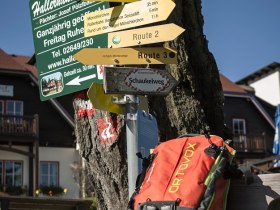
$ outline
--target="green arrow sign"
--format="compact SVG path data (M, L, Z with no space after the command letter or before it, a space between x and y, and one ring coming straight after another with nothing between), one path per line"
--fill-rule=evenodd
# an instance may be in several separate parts
M93 82L99 83L103 83L103 73L98 71L98 67L95 65L83 65L74 59L72 55L73 55L83 48L91 47L96 48L98 47L107 48L107 36L106 34L88 38L84 38L84 15L99 10L105 9L109 7L108 3L100 2L77 2L77 0L52 1L48 0L30 0L30 11L32 22L32 27L35 49L38 72L40 95L42 101L57 97L81 90L88 88Z

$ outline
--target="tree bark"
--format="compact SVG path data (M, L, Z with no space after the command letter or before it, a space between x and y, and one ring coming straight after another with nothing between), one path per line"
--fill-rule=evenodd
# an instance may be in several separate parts
M175 40L166 45L177 48L178 56L178 65L166 65L166 69L179 81L179 85L166 97L149 97L150 112L156 117L159 127L161 141L173 138L188 133L203 133L207 132L223 136L223 103L224 99L217 66L213 55L209 52L207 39L203 33L203 17L201 13L201 0L177 0L175 9L169 19L169 22L173 22L187 30Z
M162 141L174 138L187 133L197 133L202 134L206 132L218 135L223 136L223 101L224 99L218 71L213 55L209 52L207 40L203 32L203 17L201 13L201 0L176 0L176 6L167 22L175 23L187 30L175 40L164 45L177 48L178 58L178 64L164 66L179 82L178 86L166 97L158 96L149 97L149 107L150 111L156 118L158 123L160 139ZM95 194L98 201L98 209L107 210L118 209L125 210L128 202L126 151L125 126L125 121L123 117L97 110L92 114L79 114L84 104L88 104L90 100L80 97L74 98L74 105L76 116L76 127L75 132L80 154L87 162L90 179L95 189ZM110 116L119 123L119 136L117 140L108 144L102 144L99 137L96 121L106 116Z
M86 165L88 173L88 177L94 190L94 193L97 199L98 209L102 210L121 209L126 209L128 200L128 190L127 188L128 184L126 158L126 149L125 126L123 117L98 110L96 110L89 105L90 101L83 97L76 97L74 100L75 118L76 124L75 131L77 144L79 145L79 153L86 161ZM97 127L97 122L101 119L112 119L114 129L119 133L118 139L112 142L101 142L100 138L100 134Z

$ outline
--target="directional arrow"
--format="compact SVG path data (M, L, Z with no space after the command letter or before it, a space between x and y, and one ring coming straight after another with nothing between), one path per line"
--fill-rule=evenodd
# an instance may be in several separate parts
M171 24L167 24L156 26L142 28L123 31L109 33L108 36L108 47L117 48L131 46L149 44L160 42L170 41L173 40L183 32L186 30L172 23Z
M177 53L174 48L154 47L150 48L92 48L85 48L81 50L73 56L76 60L86 65L90 65L105 64L109 65L112 64L143 64L177 64Z
M96 74L93 74L82 78L80 78L80 75L75 78L67 83L66 85L81 85L80 82L86 81L91 79L96 78Z
M178 83L169 73L168 71L160 69L141 68L125 67L105 67L104 76L104 89L106 94L110 94L114 93L119 94L125 94L146 95L167 95Z
M171 0L144 0L140 1L134 2L122 6L119 6L86 14L84 17L84 33L85 37L116 31L148 24L166 20L174 8L176 4Z

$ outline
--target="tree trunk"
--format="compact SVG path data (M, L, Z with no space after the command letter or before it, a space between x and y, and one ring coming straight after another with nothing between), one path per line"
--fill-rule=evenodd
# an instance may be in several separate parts
M203 17L201 13L201 0L176 0L176 6L167 22L175 23L187 30L175 40L164 45L167 46L176 47L178 54L178 64L164 66L179 82L178 86L166 97L158 96L149 97L149 107L150 111L157 119L159 130L160 140L163 141L188 133L208 133L223 136L223 94L218 71L213 55L208 51L208 44L203 32ZM74 106L76 114L76 129L75 131L81 156L86 159L90 179L94 187L94 191L98 201L99 209L106 210L118 209L125 210L128 202L126 151L125 126L124 116L119 116L98 110L94 110L90 107L88 99L80 97L74 98ZM100 131L98 134L97 123L98 119L107 117L106 115L114 121L115 128L119 136L115 141L105 143L100 140Z
M178 65L167 65L166 69L179 81L179 85L166 97L149 97L150 112L156 117L159 126L161 141L173 138L188 133L203 133L208 132L223 136L223 94L218 71L213 55L208 51L208 44L203 32L203 17L201 13L201 0L177 0L175 9L169 19L169 21L177 24L187 30L179 38L172 42L168 43L169 46L177 48L178 56Z
M127 186L128 184L126 158L126 149L125 126L123 117L113 114L111 114L92 108L90 101L80 96L74 99L75 118L76 124L75 132L80 155L86 160L86 165L88 173L88 177L93 187L95 196L97 197L98 209L106 210L117 209L126 209L128 198L128 191ZM119 134L117 139L111 142L102 142L100 136L100 129L98 124L100 120L110 121L115 133ZM105 123L105 127L109 125Z

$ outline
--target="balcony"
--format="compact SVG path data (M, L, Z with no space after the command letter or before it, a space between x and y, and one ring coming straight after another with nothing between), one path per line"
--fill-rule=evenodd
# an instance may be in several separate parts
M256 153L265 153L266 151L266 145L264 136L259 135L261 136L243 135L234 135L233 139L233 143L234 147L237 152Z
M30 116L18 116L0 115L0 136L4 136L9 137L9 136L14 137L29 137L38 138L39 132L39 120L38 115Z

